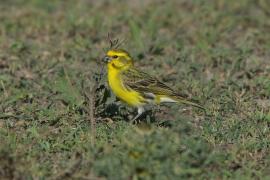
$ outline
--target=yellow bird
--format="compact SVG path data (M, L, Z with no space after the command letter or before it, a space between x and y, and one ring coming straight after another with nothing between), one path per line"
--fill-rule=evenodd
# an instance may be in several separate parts
M190 101L184 98L178 93L157 79L158 78L153 77L146 73L139 70L134 67L133 60L127 51L120 49L110 49L107 53L103 60L107 63L108 79L109 86L117 97L131 106L138 108L138 114L134 117L132 121L136 120L144 111L144 106L147 104L159 104L165 102L182 103L194 106L200 108L204 110L204 108L200 105Z

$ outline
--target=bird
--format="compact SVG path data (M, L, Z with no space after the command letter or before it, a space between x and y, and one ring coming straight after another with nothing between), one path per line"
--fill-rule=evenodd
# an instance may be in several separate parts
M181 103L189 105L205 110L203 106L189 100L178 93L170 87L162 82L160 80L153 76L140 70L134 66L134 60L126 50L120 49L109 49L106 54L103 60L107 65L107 76L108 84L112 91L120 100L133 107L137 108L137 115L132 119L132 123L139 118L145 111L145 106L148 104L153 104L158 105L161 103Z

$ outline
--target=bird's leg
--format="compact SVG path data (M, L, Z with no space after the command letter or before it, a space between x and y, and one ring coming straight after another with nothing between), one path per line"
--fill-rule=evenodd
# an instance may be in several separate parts
M141 116L145 110L144 109L141 105L139 108L138 106L138 111L137 115L133 118L131 122L133 123L131 124L133 124L135 120Z
M156 118L159 114L160 116L160 110L161 112L160 105L161 104L157 104L157 106L155 106L152 110L152 117L154 120L155 122L156 120Z

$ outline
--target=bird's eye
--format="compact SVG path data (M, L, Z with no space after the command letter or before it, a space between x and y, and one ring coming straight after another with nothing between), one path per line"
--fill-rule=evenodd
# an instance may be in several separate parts
M115 59L119 57L116 55L113 56L114 60Z

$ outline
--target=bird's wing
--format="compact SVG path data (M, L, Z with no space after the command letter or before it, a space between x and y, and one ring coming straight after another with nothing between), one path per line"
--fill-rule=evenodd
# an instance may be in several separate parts
M144 97L147 99L151 100L155 100L156 95L157 96L165 96L164 102L179 102L190 105L203 109L205 108L196 103L192 102L192 100L187 100L187 96L185 95L174 92L171 88L166 85L158 80L157 78L153 77L148 74L133 68L123 71L121 74L122 81L124 86L128 89L133 90L138 92Z
M123 81L123 83L126 88L134 90L142 94L146 94L161 95L171 96L175 95L175 92L169 87L154 77L153 77L148 74L133 68L131 69L129 69L122 72L121 77Z

